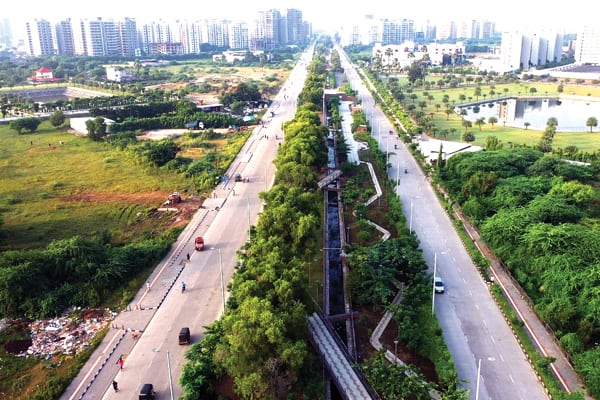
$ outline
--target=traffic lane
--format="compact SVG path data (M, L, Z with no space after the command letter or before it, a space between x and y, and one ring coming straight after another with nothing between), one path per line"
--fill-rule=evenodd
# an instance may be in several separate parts
M453 358L461 361L456 363L459 377L473 376L465 385L474 393L477 374L471 375L480 358L485 366L481 373L480 390L480 399L485 399L481 395L482 387L490 394L490 398L497 398L498 393L506 393L507 387L511 387L511 396L518 397L528 395L530 399L547 399L545 393L496 304L491 297L487 286L482 280L454 229L447 215L436 215L432 210L440 204L431 192L430 195L422 197L418 207L428 212L413 212L413 229L417 234L429 265L437 267L437 274L444 278L446 289L446 294L436 296L436 312L445 336L457 331L466 337L466 341L453 340L454 344L465 346L462 350L453 352ZM516 386L513 382L517 379L521 383ZM446 303L450 303L452 307L445 307Z

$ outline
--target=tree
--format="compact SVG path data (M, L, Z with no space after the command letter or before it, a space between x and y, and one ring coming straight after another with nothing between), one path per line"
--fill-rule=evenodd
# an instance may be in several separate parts
M479 128L480 132L482 129L482 125L486 124L485 123L485 118L483 117L479 117L475 122L475 123Z
M592 132L593 127L597 127L598 125L598 119L595 117L589 117L586 121L586 127L587 125L590 129L590 132Z
M465 133L467 132L468 128L471 128L472 126L472 122L468 120L464 119L463 120L461 124L465 129Z
M97 117L94 119L90 119L85 122L86 128L88 132L88 137L94 141L100 141L105 137L106 133L106 126L105 119L101 117Z
M494 125L495 124L499 121L498 120L495 116L490 116L488 119L488 123L492 125L492 129Z
M55 127L59 127L63 125L66 120L64 113L60 110L58 110L51 114L49 118L50 123Z
M527 128L532 124L528 122L524 122L525 130L529 129Z
M33 133L38 127L41 123L41 119L34 117L24 117L26 118L21 118L14 120L10 122L9 127L14 130L19 134L22 134L24 130L29 133Z

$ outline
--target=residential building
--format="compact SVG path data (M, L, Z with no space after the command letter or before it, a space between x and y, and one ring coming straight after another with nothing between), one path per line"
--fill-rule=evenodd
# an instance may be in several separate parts
M586 64L600 64L600 28L597 26L582 26L577 35L577 41L575 47L575 59L577 63Z
M75 49L75 44L74 40L72 23L70 18L59 22L55 25L56 39L57 50L59 55L73 56L76 54Z
M55 54L53 31L50 22L44 19L34 19L36 20L26 22L27 35L28 51L31 56L36 56L51 55Z
M556 62L561 60L562 52L562 44L563 36L554 31L525 32L515 31L509 31L502 34L500 57L501 64L505 65L505 69L514 71L521 69L526 70L540 66L543 66L551 62Z
M243 22L238 22L236 23L232 23L228 25L229 30L228 34L229 44L229 48L233 50L249 49L249 32L247 23Z

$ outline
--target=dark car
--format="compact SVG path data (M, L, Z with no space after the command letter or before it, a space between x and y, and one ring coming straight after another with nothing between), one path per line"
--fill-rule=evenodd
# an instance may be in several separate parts
M191 340L190 329L187 327L182 327L179 333L179 344L181 345L186 344L190 344Z
M152 384L145 383L140 390L138 399L141 400L155 400L156 396L156 394L153 388Z

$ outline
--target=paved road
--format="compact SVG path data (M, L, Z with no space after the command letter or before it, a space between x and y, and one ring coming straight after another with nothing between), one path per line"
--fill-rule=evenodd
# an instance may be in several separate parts
M216 196L208 199L182 233L169 254L150 277L150 288L142 288L128 308L118 315L111 330L85 366L63 395L61 400L136 398L141 384L152 383L161 399L179 398L183 391L178 383L187 346L178 344L178 333L181 327L191 327L192 343L200 341L205 327L217 319L222 314L227 295L226 286L233 275L237 260L236 253L247 239L249 226L255 224L263 205L257 195L271 187L275 171L272 161L276 155L279 143L283 140L282 124L295 115L295 100L303 86L306 76L306 67L313 55L308 51L292 73L270 108L275 113L274 117L265 117L267 124L255 130L228 171L229 177L237 173L250 178L249 183L229 181L220 185L215 192ZM193 240L198 235L205 237L206 251L198 252L193 249ZM126 360L121 371L116 362L122 354ZM119 392L115 394L111 385L113 379L118 380ZM181 281L186 283L186 293L181 293ZM189 263L186 255L191 254Z
M395 129L380 109L376 107L370 94L341 49L338 49L345 72L353 88L358 90L363 107L381 149L389 154L389 175L399 183L396 190L402 202L404 212L412 229L419 238L425 259L431 271L435 268L446 284L446 294L433 296L435 312L442 327L444 337L455 363L459 378L465 380L463 386L470 389L470 399L505 399L542 400L548 398L544 389L491 296L487 286L482 280L454 228L451 221L416 162L396 134L388 134ZM408 174L403 172L406 167Z

